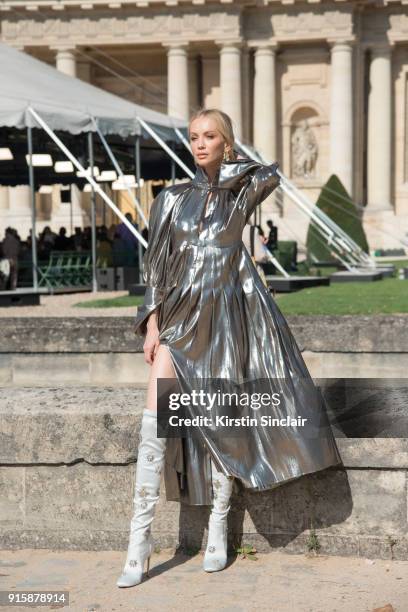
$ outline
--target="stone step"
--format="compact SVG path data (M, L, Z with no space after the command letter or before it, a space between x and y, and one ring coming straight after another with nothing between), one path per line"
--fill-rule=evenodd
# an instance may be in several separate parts
M140 425L146 390L135 387L62 387L52 386L45 388L0 388L0 528L3 548L52 548L85 550L126 548L131 514ZM339 438L338 443L345 468L334 468L307 475L266 492L251 492L239 486L240 492L233 495L230 517L230 546L236 540L254 544L260 552L278 548L287 552L306 552L314 537L310 530L314 526L322 553L408 559L407 490L408 440L404 438L359 439ZM162 547L204 548L209 508L204 506L189 506L165 499L164 481L153 530L155 542Z
M0 387L0 415L1 421L0 442L0 462L8 464L41 463L70 463L80 460L94 464L103 463L121 464L136 461L138 438L137 434L146 400L146 389L131 386L121 387L73 386L33 387Z

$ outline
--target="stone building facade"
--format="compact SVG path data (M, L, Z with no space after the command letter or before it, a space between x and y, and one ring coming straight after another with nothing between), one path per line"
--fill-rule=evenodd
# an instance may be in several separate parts
M243 142L253 144L267 161L279 161L282 170L314 203L321 187L332 173L337 174L354 200L363 207L363 218L371 247L398 247L408 231L408 10L404 1L290 0L122 0L115 2L100 0L9 0L2 3L0 15L1 40L56 65L58 69L157 110L185 119L198 106L219 107L232 116L236 134ZM280 225L281 236L304 241L309 220L293 203L280 196L262 206L262 222L271 217ZM3 189L0 198L0 215L12 205L13 197Z

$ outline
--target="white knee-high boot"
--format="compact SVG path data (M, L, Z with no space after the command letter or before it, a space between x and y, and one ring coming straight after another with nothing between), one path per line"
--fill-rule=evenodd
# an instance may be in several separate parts
M233 477L224 475L223 473L218 471L211 458L211 465L213 492L213 505L209 519L208 536L207 546L203 562L203 569L208 572L212 572L222 570L226 566L227 560L227 516L230 509L230 499L233 487Z
M146 408L143 412L136 470L136 476L134 500L134 513L131 520L130 535L126 563L122 574L116 583L118 587L128 587L138 585L142 580L143 571L145 562L147 559L147 574L149 570L150 557L154 548L153 539L151 533L151 524L154 517L155 507L159 497L161 475L164 464L164 457L167 439L157 437L157 414Z

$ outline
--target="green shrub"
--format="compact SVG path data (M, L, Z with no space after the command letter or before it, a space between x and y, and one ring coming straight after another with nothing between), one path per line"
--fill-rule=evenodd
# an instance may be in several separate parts
M321 210L340 227L359 245L361 249L367 253L369 252L369 248L366 237L358 211L340 180L336 175L332 175L322 189L315 207ZM327 246L324 239L310 222L307 235L307 243L308 259L310 262L317 261L335 261L336 259L331 252L331 248Z
M277 259L286 271L291 271L292 267L291 264L296 262L296 257L295 253L296 247L296 241L277 241L277 250L273 253Z

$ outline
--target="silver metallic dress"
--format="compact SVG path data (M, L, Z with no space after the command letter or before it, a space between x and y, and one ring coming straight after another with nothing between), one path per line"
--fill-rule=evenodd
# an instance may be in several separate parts
M287 323L270 293L263 283L242 241L243 229L256 207L279 185L278 164L263 165L249 159L241 159L222 163L212 184L204 170L198 166L193 181L164 188L151 205L148 245L143 260L146 291L143 305L137 310L135 334L145 336L148 316L157 309L160 343L168 346L179 383L184 391L188 391L190 379L222 378L237 381L258 379L281 380L280 391L284 394L286 414L293 417L312 415L327 427L323 436L305 436L295 427L271 427L258 424L246 428L239 438L213 434L206 428L199 429L199 437L168 438L164 474L167 500L183 502L192 505L211 505L212 499L210 456L226 475L232 475L244 487L254 491L270 489L300 476L340 464L341 460L325 411L301 354Z

